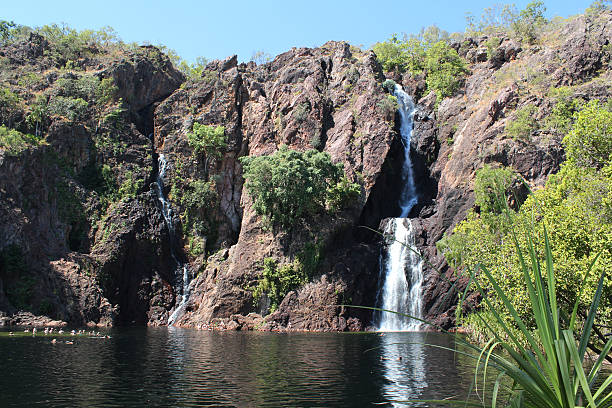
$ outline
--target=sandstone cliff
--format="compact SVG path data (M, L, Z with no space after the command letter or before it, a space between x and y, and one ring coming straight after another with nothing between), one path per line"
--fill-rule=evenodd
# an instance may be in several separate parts
M528 105L539 122L545 124L557 101L553 88L567 85L573 98L609 100L611 95L610 48L612 17L608 11L598 16L578 16L558 23L535 45L522 44L511 38L501 38L493 49L488 38L467 38L452 45L469 63L469 73L458 93L437 103L433 93L426 94L423 78L382 71L373 52L361 50L342 42L330 42L318 48L293 49L262 65L238 63L236 56L209 63L199 78L186 79L156 47L85 48L64 58L65 52L36 33L0 47L1 84L20 100L9 109L0 103L1 123L24 133L40 133L37 141L0 149L0 323L28 322L22 310L75 324L165 324L178 303L183 276L178 265L186 263L191 279L191 296L176 324L193 327L221 327L233 329L360 330L371 324L371 312L338 306L344 304L375 306L378 286L381 237L364 227L377 229L383 219L397 215L397 186L402 157L397 115L385 108L386 92L381 85L386 76L402 84L418 104L411 148L421 199L411 215L418 231L418 248L436 267L426 270L425 301L426 317L447 328L453 325L457 293L462 287L435 248L435 243L464 217L473 204L474 172L486 162L512 166L532 185L542 185L563 160L560 132L544 125L525 138L509 138L504 129ZM337 215L321 214L292 229L269 228L254 211L251 197L244 191L240 156L273 154L282 144L301 151L313 148L330 153L333 162L342 163L350 180L361 185L359 198ZM306 247L316 243L319 261L309 284L288 293L273 314L265 298L255 303L252 288L257 284L265 257L283 264L293 262ZM187 138L195 123L224 127L227 145L218 156L197 154ZM170 235L156 190L160 154L167 162L163 194L171 203L176 236ZM193 208L185 198L204 184L211 198ZM42 101L50 112L40 120L33 113ZM105 99L102 85L111 83L116 86Z

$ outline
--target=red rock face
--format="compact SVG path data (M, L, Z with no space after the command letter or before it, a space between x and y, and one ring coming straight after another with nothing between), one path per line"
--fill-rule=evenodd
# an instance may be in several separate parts
M220 220L219 243L233 244L221 259L214 258L199 276L185 316L179 321L179 325L208 325L213 318L228 318L233 314L257 311L249 288L256 284L264 257L274 257L282 263L289 262L315 235L330 248L350 248L354 241L348 238L344 244L334 238L339 232L358 224L360 215L379 177L395 136L394 123L385 118L377 104L385 95L380 85L382 74L373 54L351 49L348 44L331 42L318 49L295 49L280 55L273 62L261 66L237 64L235 58L209 64L206 71L214 72L218 79L188 84L165 101L156 110L156 144L171 161L189 162L191 151L186 142L186 134L193 122L225 126L229 146L222 160L206 170L217 175L217 188L220 199L218 214ZM343 163L347 175L354 181L360 180L363 186L362 195L349 211L334 216L322 215L306 221L304 227L289 231L269 231L252 209L251 199L242 189L241 166L237 160L238 156L272 154L283 144L302 151L316 147L330 153L333 161ZM352 292L352 282L361 274L377 274L375 262L368 268L353 261L353 271L333 271L335 260L330 259L314 282L309 285L309 295L302 291L293 294L293 301L283 302L278 313L290 316L278 326L317 330L344 329L347 325L338 323L338 310L328 308L332 304L339 304L345 292ZM191 162L182 171L197 178L202 170ZM317 307L325 313L306 316ZM203 77L212 77L204 71Z
M165 324L177 301L176 265L170 253L175 252L196 276L186 312L176 323L182 326L239 330L362 330L370 324L370 313L338 305L348 304L374 306L378 289L380 244L376 235L360 226L377 228L382 218L393 216L401 155L394 115L381 109L378 103L387 96L380 85L386 76L402 84L418 103L411 149L421 201L412 213L418 247L434 266L425 271L425 317L447 328L453 325L457 293L465 286L436 251L435 242L462 220L473 205L473 182L476 170L488 162L514 167L531 185L542 185L563 159L561 136L543 126L523 141L506 137L503 130L521 107L534 104L536 119L542 124L556 102L548 93L550 86L571 85L575 98L609 100L612 80L609 66L610 12L599 16L571 18L538 45L530 46L502 37L498 47L487 51L487 38L469 38L452 46L469 62L470 73L459 93L436 104L435 94L427 94L425 77L382 72L373 52L362 51L341 42L330 42L316 49L292 49L264 65L238 64L236 57L210 62L198 80L186 80L160 51L150 47L75 62L86 73L114 79L124 103L120 127L111 131L102 119L111 112L91 105L85 118L75 123L56 117L43 128L47 144L31 147L16 157L0 149L0 253L16 245L22 250L30 274L35 278L29 311L77 324ZM342 163L349 178L362 186L361 195L351 207L335 215L320 214L289 230L269 229L253 210L251 197L244 191L240 156L272 154L283 144L302 152L313 147L329 153L335 163ZM261 275L263 259L273 257L281 264L291 262L315 236L323 244L322 261L309 283L287 294L275 312L268 315L267 304L254 304L252 290ZM179 217L185 210L180 200L187 183L212 180L218 199L202 216L214 232L199 236L211 257L192 251ZM27 41L2 47L0 53L17 73L26 66L46 74L27 97L51 87L61 74L47 56L50 44L35 35ZM196 157L186 137L195 122L224 127L228 143L219 158ZM82 177L92 165L112 167L118 187L138 180L134 193L108 205ZM30 314L19 313L9 292L26 281L0 268L0 323L43 321ZM171 242L154 188L158 155L163 153L169 163L164 182L175 216L178 242ZM6 77L13 88L18 88L18 74ZM24 122L27 112L17 112L11 120ZM69 216L80 207L83 218ZM65 189L73 195L67 206ZM111 136L99 141L103 131Z

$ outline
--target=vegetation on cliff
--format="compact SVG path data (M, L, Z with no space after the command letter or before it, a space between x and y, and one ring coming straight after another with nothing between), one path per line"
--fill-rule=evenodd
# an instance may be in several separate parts
M349 181L344 173L343 164L332 164L330 154L313 150L299 152L282 145L277 152L269 156L249 157L240 158L244 168L245 187L254 200L254 207L257 213L264 216L273 225L284 227L291 227L308 217L327 211L335 212L349 205L359 194L360 186Z
M458 268L474 268L480 264L484 265L508 296L513 306L529 327L535 327L526 285L521 272L519 254L512 238L516 232L520 249L525 250L529 244L527 231L533 227L537 237L541 237L546 227L555 263L555 275L560 308L567 311L577 302L579 316L585 316L596 290L598 278L607 271L612 263L612 111L594 99L574 116L572 129L563 140L567 154L567 160L557 174L550 176L545 188L534 191L512 214L512 223L503 212L499 202L506 197L513 200L512 192L513 178L517 177L510 169L485 167L478 171L475 182L476 209L468 214L467 219L455 227L452 235L446 237L438 243L438 248L443 252L450 264ZM601 306L595 332L602 341L608 322L612 320L612 280L606 277L603 282ZM482 325L479 316L468 316L464 322L486 338L492 333ZM493 296L490 303L499 306L503 299ZM489 316L491 311L485 306L478 314ZM586 276L589 266L599 257L590 275ZM540 259L546 254L538 252Z

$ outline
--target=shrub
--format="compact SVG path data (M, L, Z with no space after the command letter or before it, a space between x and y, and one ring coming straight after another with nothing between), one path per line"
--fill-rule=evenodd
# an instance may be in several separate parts
M217 158L221 157L223 151L227 146L227 139L225 135L225 128L221 126L203 125L197 122L193 123L193 132L187 134L189 144L194 150L195 154L204 154L207 156Z
M118 200L131 199L135 198L144 185L144 180L139 178L135 177L132 171L127 171L125 174L124 180L119 188L118 192Z
M182 217L183 223L188 232L193 228L197 234L209 235L214 232L212 222L213 213L218 203L218 197L214 181L193 180L185 185L179 200L180 204L186 209ZM203 221L207 221L206 225Z
M302 103L300 103L294 110L292 115L295 120L299 123L300 123L306 120L311 109L310 103L306 102Z
M48 120L49 114L49 110L46 97L40 94L36 99L34 103L30 105L30 111L26 117L26 122L29 128L34 130L36 136L40 136Z
M60 78L55 82L54 87L57 95L65 97L78 98L88 101L92 101L97 93L100 86L100 82L97 77L90 75L84 75L79 77L75 77L71 74L68 74Z
M117 94L118 88L115 84L113 78L102 78L98 84L95 91L97 103L106 104L113 102Z
M486 163L481 169L476 172L474 192L475 196L475 204L479 207L481 212L488 213L501 214L503 207L507 189L510 187L514 178L514 173L512 169L507 167L494 168Z
M0 90L0 123L4 124L11 127L19 111L21 100L18 95L10 90L9 88L1 87Z
M612 112L605 107L597 100L592 100L585 107L576 114L576 120L573 129L563 140L566 150L568 160L581 167L592 167L600 169L609 164L612 157Z
M489 60L493 58L497 49L501 43L501 40L497 37L490 37L486 42L485 44L487 48L487 59Z
M187 78L194 80L198 80L202 79L202 75L209 61L204 57L196 57L196 61L193 63L189 63L185 60L181 60L177 67L180 71L184 73Z
M324 211L338 201L345 203L344 197L352 194L353 190L357 189L354 184L344 181L346 177L344 173L342 164L333 164L328 153L309 150L303 153L291 150L284 145L277 152L269 156L251 157L244 157L240 159L244 167L245 186L249 194L254 200L254 207L257 213L264 216L272 225L277 224L284 227L290 227L307 217Z
M507 122L505 129L505 134L514 139L529 140L531 134L539 128L538 123L534 116L537 111L537 107L532 104L524 106L517 111L515 119Z
M426 54L425 61L426 81L428 90L436 92L438 102L444 98L451 96L459 89L463 77L467 72L467 67L465 62L458 54L458 53L445 42L439 41L429 48Z
M390 79L386 79L383 83L382 86L389 94L393 94L395 91L396 82Z
M264 64L269 62L272 60L272 56L268 53L260 50L255 52L254 52L251 57L251 61L255 62L258 65Z
M25 134L13 129L10 129L1 124L0 129L0 148L6 150L10 154L17 155L26 149L30 146L34 146L39 144L43 141L35 136L29 134Z
M270 301L270 312L275 311L288 292L301 286L307 282L308 278L299 261L282 265L278 265L278 261L273 258L265 258L262 267L262 272L257 285L253 290L253 300L258 303L262 296L266 295Z
M395 114L398 109L398 103L397 98L393 95L385 95L378 101L377 106L379 109L381 114L388 120L392 120Z
M13 30L16 26L16 25L13 21L0 20L0 44L6 43L6 42L12 38Z
M554 88L548 93L556 100L550 115L547 117L544 125L558 134L565 134L569 131L574 119L574 115L581 107L583 103L582 99L573 98L573 93L571 88L564 86L558 88Z
M578 302L580 314L589 308L588 299L595 295L597 287L597 276L604 274L612 263L612 163L609 159L600 170L595 163L585 161L579 163L591 163L590 167L579 167L571 160L563 164L559 173L550 176L545 188L534 192L516 212L509 210L514 222L510 222L507 214L488 213L481 208L481 215L471 212L465 220L455 227L453 234L440 241L437 246L452 266L464 268L474 268L478 265L485 267L508 295L509 301L531 329L535 323L530 311L530 301L521 270L521 262L514 242L516 238L521 250L529 248L528 229L533 229L533 235L542 237L546 228L555 264L555 275L559 304L567 311L574 302ZM610 321L612 317L612 281L605 279L603 283L600 313L602 321ZM593 267L591 276L586 276L585 272L598 256L598 262ZM495 306L500 306L503 300L491 295L491 303ZM482 281L483 288L492 290L486 281ZM539 252L537 260L542 261L543 253ZM488 206L491 210L496 211L500 207ZM582 299L577 296L581 291L585 294ZM502 199L499 205L505 206Z
M460 86L464 75L468 72L466 63L449 44L446 40L433 41L440 36L431 35L424 41L414 37L409 39L399 40L395 35L385 42L375 44L373 48L378 60L386 71L396 70L400 72L408 71L414 75L424 74L428 89L435 92L439 101L444 98L453 95Z
M520 12L517 18L513 19L511 26L515 33L524 41L528 43L534 43L537 38L537 29L548 22L544 17L544 13L546 9L542 0L536 0L527 4L524 10Z
M81 98L76 98L59 96L55 96L50 101L48 105L49 113L53 115L64 117L73 122L83 119L87 110L88 102Z

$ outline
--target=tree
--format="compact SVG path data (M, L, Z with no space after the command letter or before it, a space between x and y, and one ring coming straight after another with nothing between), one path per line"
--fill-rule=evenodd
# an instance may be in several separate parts
M195 154L203 154L209 157L216 158L220 158L224 149L227 147L227 139L225 135L225 127L221 126L204 125L194 121L193 128L193 132L187 134L189 144L194 150Z
M612 115L596 101L592 101L579 112L573 129L564 140L567 150L568 159L558 173L550 176L545 187L531 194L517 211L508 210L508 215L496 213L504 205L503 197L491 206L489 192L496 188L484 188L489 185L498 186L500 192L509 179L509 175L497 174L503 183L498 185L491 169L482 169L477 177L477 204L481 205L480 214L471 211L466 220L455 227L453 234L442 239L437 246L451 265L461 268L475 268L478 264L486 267L508 295L512 304L526 321L533 323L517 248L513 242L516 237L522 251L530 246L527 236L530 228L541 238L545 227L555 263L555 276L561 307L568 311L578 295L582 289L585 296L579 300L579 312L585 314L589 307L587 300L592 298L596 290L598 277L605 273L612 263L612 147L611 141ZM602 321L610 321L612 317L612 280L604 279L600 316ZM584 275L591 263L600 256L590 275ZM492 305L500 305L502 300L491 296ZM468 318L467 322L476 325L480 318ZM539 253L539 262L543 262L544 254ZM483 328L473 326L477 331ZM486 307L481 313L487 313Z
M580 167L591 167L600 169L610 162L612 155L612 112L607 109L597 100L592 100L584 108L575 115L576 120L573 129L563 140L566 150L567 157L569 161Z
M245 188L254 200L254 207L257 213L264 216L272 225L279 225L283 227L290 227L307 217L320 213L329 208L347 203L347 197L355 197L359 191L359 186L346 180L342 164L333 164L328 153L311 150L302 153L291 149L283 145L277 152L271 155L255 157L244 157L240 159L244 167Z
M0 20L0 43L3 43L7 41L11 38L13 34L12 33L13 29L17 26L16 25L13 21Z
M544 16L546 9L543 0L536 0L527 4L527 5L512 22L511 25L516 34L529 44L534 43L537 37L537 29L548 22Z
M452 48L444 41L439 41L431 46L426 53L425 61L426 81L428 89L435 92L439 101L446 97L451 96L458 90L461 83L461 79L468 71L465 61L458 55L457 51Z

